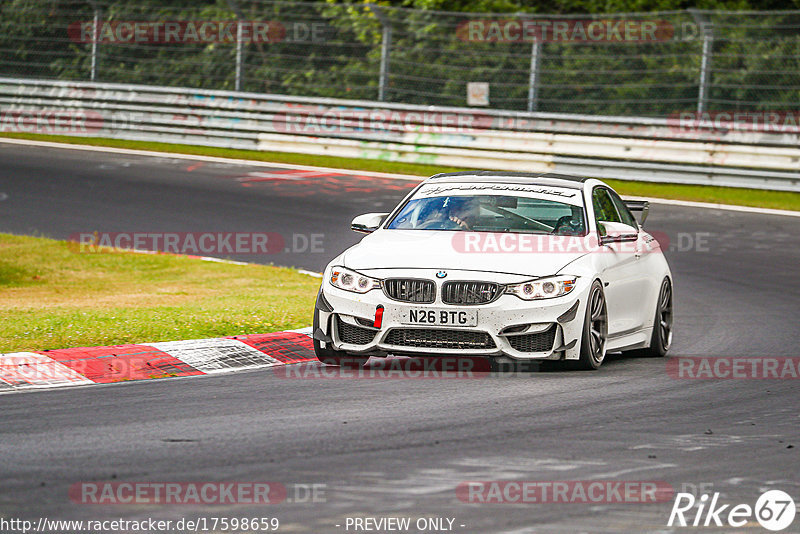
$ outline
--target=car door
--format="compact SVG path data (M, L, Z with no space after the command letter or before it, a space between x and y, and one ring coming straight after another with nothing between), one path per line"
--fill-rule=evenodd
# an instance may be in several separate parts
M609 243L600 247L597 252L604 279L608 313L609 339L635 331L643 326L640 309L642 299L639 268L637 264L639 259L638 240L634 242ZM593 189L592 200L595 218L595 224L599 235L601 228L599 222L625 223L614 202L611 191L605 187L598 186ZM631 230L638 233L638 224Z
M629 282L637 297L634 302L637 306L634 310L643 326L650 322L654 314L655 300L660 289L661 280L653 278L650 273L659 271L658 265L654 265L660 259L654 254L649 254L650 248L645 241L648 235L645 231L639 231L635 249L636 263ZM623 223L639 228L638 221L615 191L609 191L611 197Z

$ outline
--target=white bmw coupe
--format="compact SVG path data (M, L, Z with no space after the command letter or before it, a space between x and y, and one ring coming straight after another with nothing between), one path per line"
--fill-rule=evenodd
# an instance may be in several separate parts
M672 341L672 276L658 242L644 230L631 211L640 211L643 224L649 205L641 201L623 201L610 186L598 180L563 175L481 171L439 174L423 181L390 214L376 213L355 217L350 228L370 235L335 258L326 268L315 307L313 337L317 359L329 365L362 365L372 356L398 355L415 357L482 356L506 362L513 360L565 360L572 368L599 369L608 351L634 351L643 355L664 356Z

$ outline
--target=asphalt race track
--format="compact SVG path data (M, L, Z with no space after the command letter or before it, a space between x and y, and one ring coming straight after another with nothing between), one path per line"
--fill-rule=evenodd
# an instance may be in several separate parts
M670 377L665 360L610 357L598 373L552 371L478 379L296 379L268 370L204 377L2 395L0 406L0 516L63 519L226 517L278 517L284 532L344 533L347 517L454 518L453 531L469 533L588 532L665 532L698 530L666 527L673 499L658 503L591 503L482 504L461 502L454 489L469 480L574 481L664 481L677 491L703 488L706 493L720 492L720 503L752 505L766 489L780 489L800 498L800 380L690 380ZM63 238L82 231L135 232L267 231L281 233L289 251L271 255L238 256L234 259L296 266L317 271L334 255L359 239L347 228L353 215L389 209L413 183L342 175L309 176L258 167L0 144L0 231ZM668 255L675 279L675 341L669 357L797 357L800 336L798 276L800 261L800 218L721 211L653 204L646 228L670 239ZM291 488L287 502L266 506L76 505L67 495L71 485L84 481L274 481ZM324 484L324 496L311 503L293 494L295 485ZM321 234L322 252L309 250L297 235ZM742 531L765 532L753 519ZM798 532L799 517L789 531Z

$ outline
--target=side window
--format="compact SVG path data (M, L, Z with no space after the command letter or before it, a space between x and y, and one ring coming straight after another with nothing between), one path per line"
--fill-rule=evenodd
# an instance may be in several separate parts
M638 229L638 223L636 219L632 214L623 201L616 193L612 192L610 194L618 213L620 214L621 220L623 223L631 226Z
M607 189L599 187L593 190L592 198L596 221L613 222L622 222Z

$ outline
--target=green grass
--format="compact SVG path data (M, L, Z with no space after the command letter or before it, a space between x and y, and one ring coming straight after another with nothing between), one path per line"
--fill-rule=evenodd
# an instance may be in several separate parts
M123 148L232 158L357 170L406 174L424 177L440 172L452 172L466 169L388 161L341 157L205 147L188 145L98 138L81 138L66 136L17 133L2 133L0 136L63 143ZM791 192L770 191L751 189L611 180L606 181L623 195L631 195L769 208L800 211L800 194Z
M74 246L62 241L0 233L0 352L5 352L188 339L270 332L310 326L319 280L291 269L257 265L229 265L170 255L148 255L122 252L78 253Z

